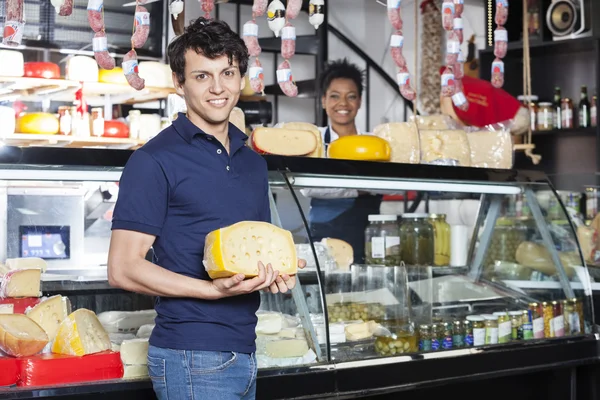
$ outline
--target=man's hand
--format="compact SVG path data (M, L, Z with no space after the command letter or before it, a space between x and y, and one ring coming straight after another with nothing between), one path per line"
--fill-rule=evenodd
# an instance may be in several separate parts
M283 275L277 277L273 283L267 287L263 289L266 293L271 293L275 294L280 292L285 293L289 290L293 289L296 284L296 276L294 275L283 274ZM306 261L302 259L298 259L298 268L303 269L306 265Z
M211 283L211 290L214 295L210 299L217 299L250 293L256 291L267 289L278 279L282 279L279 276L279 271L273 271L271 264L268 264L266 268L263 263L259 261L258 266L258 276L251 279L245 280L245 274L239 274L226 278L214 279Z

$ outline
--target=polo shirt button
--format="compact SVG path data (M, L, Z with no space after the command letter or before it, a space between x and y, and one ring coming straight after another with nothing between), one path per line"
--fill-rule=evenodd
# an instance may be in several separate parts
M220 150L219 148L217 151L217 154L221 154L222 152L221 148Z
M226 168L227 172L228 171L230 170L230 166L228 165Z

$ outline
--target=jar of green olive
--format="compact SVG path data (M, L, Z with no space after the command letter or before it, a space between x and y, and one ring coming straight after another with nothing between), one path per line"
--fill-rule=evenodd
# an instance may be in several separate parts
M485 318L485 344L498 344L498 317L494 315L487 314L482 316Z
M489 247L487 251L485 263L485 270L488 275L494 273L494 265L496 261L512 262L516 262L515 254L519 245L526 240L527 227L521 222L517 220L508 218L499 218L496 223Z
M473 315L471 316L467 316L466 320L471 323L472 329L472 338L467 331L465 341L467 346L481 346L485 344L486 332L485 320L483 316Z
M400 230L401 254L400 253L401 260L408 265L433 266L434 264L435 249L434 244L434 228L428 220L428 214L403 214Z
M510 311L509 314L511 321L511 339L514 341L519 340L523 340L523 327L522 329L523 320L522 315L523 315L522 311Z
M400 227L397 221L398 217L395 215L368 215L369 224L365 231L365 247L366 263L372 265L398 266L400 263Z

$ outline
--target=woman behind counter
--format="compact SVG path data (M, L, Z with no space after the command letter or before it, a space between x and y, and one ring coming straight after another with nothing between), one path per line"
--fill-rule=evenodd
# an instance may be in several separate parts
M365 230L368 224L368 215L379 214L381 196L372 195L355 190L341 189L304 189L301 194L311 198L309 218L311 234L314 241L319 241L325 238L334 238L346 241L353 247L355 263L364 263L365 255ZM334 61L328 64L322 76L320 84L322 92L322 103L329 120L329 125L325 127L320 127L326 155L329 144L340 137L346 136L368 134L358 131L355 119L362 101L364 71L360 70L357 66L344 59Z

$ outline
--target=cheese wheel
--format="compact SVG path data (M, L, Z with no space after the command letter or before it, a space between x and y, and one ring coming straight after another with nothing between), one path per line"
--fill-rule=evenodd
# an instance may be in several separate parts
M5 274L0 285L0 298L14 298L37 297L41 296L40 291L41 269L24 269L22 270L11 270Z
M99 82L105 83L118 84L122 84L126 85L128 84L125 76L121 67L115 67L111 70L101 69L99 71L98 78Z
M243 132L246 133L245 116L245 115L242 109L238 107L234 107L231 112L230 114L229 121L230 122Z
M25 62L24 65L24 76L27 77L37 78L54 79L60 79L60 68L57 64L49 62Z
M6 259L5 265L8 269L8 270L29 269L37 268L41 269L41 272L45 272L47 268L47 263L44 259L36 257L27 257L25 258L10 258Z
M385 140L390 144L391 152L390 162L418 164L420 161L420 151L419 136L415 124L411 122L400 122L396 123L390 123L382 124L376 127L373 132L374 135Z
M312 132L301 130L297 130L278 128L270 128L260 127L255 129L252 135L252 145L255 150L262 154L269 154L287 156L303 156L314 152L317 147L317 140Z
M321 133L316 125L304 122L290 122L282 124L282 128L296 130L304 130L312 132L317 140L317 148L311 153L306 156L316 158L321 158L325 156L324 152L323 139Z
M0 60L3 60L0 63L0 76L15 77L22 77L24 74L24 59L23 55L21 51L11 50L6 50L2 49L0 52Z
M98 65L94 58L86 56L72 56L67 60L66 73L66 79L81 82L98 82L99 70Z
M16 133L37 134L57 134L59 130L59 119L52 114L39 112L40 113L32 113L23 115L17 119L16 128Z
M353 135L341 137L331 143L328 152L329 158L338 159L369 161L389 161L391 157L391 149L389 143L385 140L375 136L365 135Z
M33 355L41 351L49 341L46 333L38 324L28 317L22 314L0 314L0 350L11 356L18 357L24 357Z
M297 255L291 232L287 231L269 223L261 222L243 221L227 227L210 232L206 238L204 252L204 267L212 279L228 277L241 273L248 277L258 276L258 261L262 262L266 266L271 263L273 270L278 270L280 274L295 274L297 270Z
M49 340L53 341L56 336L60 323L69 315L71 307L68 298L58 295L56 295L45 300L35 306L26 313L27 316L42 327L48 336Z
M341 270L348 270L350 266L354 261L354 255L352 246L348 243L342 240L333 238L325 238L320 242L328 248L329 252L334 259L337 265L337 268Z
M78 356L96 353L111 349L111 343L108 335L102 326L94 312L86 309L78 309L62 321L59 327L52 349L53 353Z

